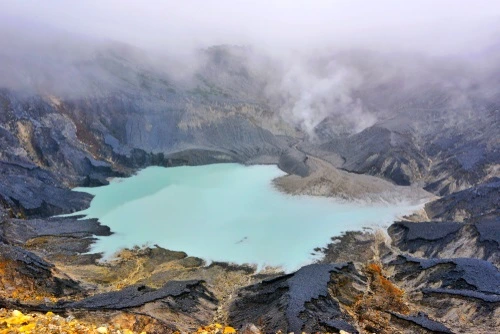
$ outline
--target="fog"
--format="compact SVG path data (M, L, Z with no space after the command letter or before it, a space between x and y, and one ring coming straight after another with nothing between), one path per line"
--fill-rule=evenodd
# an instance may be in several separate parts
M391 1L285 1L233 1L229 0L207 1L131 1L109 0L68 1L64 0L44 1L23 1L3 0L1 6L1 15L26 22L26 29L32 28L29 23L41 23L70 32L74 32L97 38L109 38L145 48L173 51L220 44L249 44L273 49L302 48L322 48L326 46L359 47L425 51L437 54L468 50L473 46L488 44L498 31L494 24L500 20L500 2L492 0L468 2L447 0Z
M487 73L498 68L497 54L500 50L500 2L496 1L331 1L137 1L104 0L74 1L21 1L3 0L0 4L0 87L18 90L73 96L95 94L103 88L123 88L114 73L104 69L100 57L104 52L114 52L135 62L134 69L161 73L174 80L188 80L198 73L212 73L214 82L230 87L238 78L222 77L224 69L206 70L213 58L203 56L203 50L215 45L243 46L246 54L239 58L244 64L230 64L242 67L254 82L252 96L262 98L283 116L309 133L328 117L334 116L351 131L357 132L377 121L380 111L367 102L381 85L395 82L405 76L404 92L429 84L453 91L452 106L468 104L470 87L487 78Z

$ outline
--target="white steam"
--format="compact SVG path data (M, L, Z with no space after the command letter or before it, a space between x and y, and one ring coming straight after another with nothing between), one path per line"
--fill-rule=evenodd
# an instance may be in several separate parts
M174 1L162 0L137 1L103 0L72 1L2 0L0 7L0 88L5 88L77 96L141 87L143 74L160 80L181 82L195 81L200 73L206 74L208 80L227 90L239 92L240 98L264 101L282 116L312 136L319 125L326 121L341 125L346 132L358 132L376 122L386 110L425 103L419 96L431 96L426 90L436 91L436 100L443 95L453 95L446 103L453 108L471 105L470 93L493 96L498 91L496 77L487 73L499 73L500 2L491 0L462 1L446 0L313 1L289 0L268 1L198 0ZM252 46L222 53L214 63L207 62L204 51L212 45ZM442 70L448 63L453 64L450 71ZM351 50L364 50L350 56ZM110 64L109 56L119 61ZM483 57L489 51L491 56Z
M335 60L330 62L316 70L306 63L302 62L294 62L285 73L280 83L280 90L283 95L284 102L280 111L289 119L300 126L306 133L313 134L316 127L325 119L330 118L355 132L358 132L375 123L376 117L365 109L360 99L353 96L353 92L361 87L364 77L354 68L338 64Z

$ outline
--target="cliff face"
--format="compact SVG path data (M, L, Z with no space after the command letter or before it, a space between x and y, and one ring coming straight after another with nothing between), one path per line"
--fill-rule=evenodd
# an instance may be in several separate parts
M103 71L113 84L91 76L84 94L59 94L51 90L32 92L0 89L0 261L1 281L0 306L29 310L71 313L104 321L129 315L138 326L151 321L158 330L193 330L202 325L221 320L242 327L250 321L266 332L287 331L370 332L495 332L499 326L499 218L500 100L496 94L477 94L481 86L471 87L467 107L450 109L451 94L439 83L429 79L430 85L405 87L398 80L360 87L359 96L379 120L359 132L334 131L335 116L327 118L315 128L314 136L279 116L276 106L280 99L261 92L267 79L247 64L246 50L221 47L205 51L206 63L189 84L142 67L126 56L108 53L82 68ZM217 263L207 266L202 260L159 248L124 250L114 262L99 264L99 254L86 254L94 238L113 232L93 220L79 221L72 218L48 218L52 215L77 211L89 205L90 195L69 191L73 187L105 185L108 177L128 175L147 165L195 165L218 162L273 163L292 175L276 182L285 190L296 193L380 199L376 194L396 188L392 183L409 187L397 194L412 193L417 197L426 196L422 188L442 197L426 205L425 212L390 226L388 237L376 232L348 233L324 249L323 263L310 265L288 276L272 270L257 274L254 268ZM393 191L383 196L397 196Z
M138 71L133 65L121 58L109 55L101 69L114 79L116 86L105 85L100 91L88 90L85 94L56 96L51 94L26 93L4 89L0 91L0 133L2 173L0 184L1 197L14 210L46 211L45 215L71 211L81 207L76 198L71 205L61 197L74 196L63 189L81 185L98 185L106 183L106 177L126 175L139 168L151 165L177 165L222 162L244 162L262 159L276 164L282 153L289 148L286 133L294 133L283 121L278 121L260 101L249 101L226 92L201 78L188 86L172 84L163 76L144 71ZM294 168L293 158L289 168Z

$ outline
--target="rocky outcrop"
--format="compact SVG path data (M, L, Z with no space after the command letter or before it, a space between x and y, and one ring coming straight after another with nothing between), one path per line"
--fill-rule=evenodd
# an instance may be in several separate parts
M386 276L379 265L371 263L358 269L353 263L347 264L318 264L306 266L291 274L263 281L257 284L240 289L230 305L228 320L238 325L248 322L257 323L263 333L274 333L280 330L290 332L367 333L454 333L441 320L422 312L414 311L422 308L413 304L413 300L404 298L404 291L400 289L390 280Z
M310 167L307 163L308 157L303 153L297 150L290 149L285 152L281 154L278 162L278 167L287 173L297 175L303 177L308 176L310 172Z
M417 315L409 316L402 315L397 313L391 313L395 318L406 321L411 329L411 325L417 325L419 328L414 329L417 331L420 329L419 331L426 330L432 333L443 334L452 334L453 332L448 328L442 324L438 322L432 320L428 318L428 316L422 313L418 313Z
M89 206L91 198L90 194L73 192L59 183L53 174L36 166L28 164L0 162L0 201L7 209L12 217L47 217L58 214L69 213L83 209Z
M275 179L273 182L279 189L287 193L301 195L324 196L352 201L381 203L380 202L413 204L412 205L420 204L424 200L432 197L431 194L419 188L411 187L398 186L385 180L372 176L355 174L340 170L323 160L312 156L309 156L305 163L308 168L308 175L303 176L297 175L286 175Z
M449 221L466 221L479 216L492 215L498 216L500 213L500 178L496 177L485 182L473 187L460 191L451 194L443 197L426 205L425 209L429 217L434 220Z
M179 330L183 332L193 332L202 324L211 323L217 308L218 301L213 296L203 285L201 281L171 281L158 289L152 289L142 285L129 286L121 290L95 295L79 301L65 304L60 303L55 307L64 309L81 310L110 311L120 310L128 312L147 315L172 330Z
M96 219L77 219L78 217L66 218L32 219L6 219L0 223L0 239L7 243L25 248L35 252L46 259L50 261L63 258L76 264L82 265L95 263L101 256L100 254L84 254L90 251L92 244L97 236L108 236L112 234L108 226L102 226Z
M56 218L45 219L9 219L0 223L0 232L3 238L11 243L23 245L28 241L37 237L52 236L79 238L86 238L96 236L110 236L111 232L109 227L101 225L96 219L78 219L79 217Z
M500 260L499 256L500 244L498 239L500 227L500 222L498 217L486 218L475 223L435 222L398 222L392 225L388 230L390 236L394 245L401 250L409 253L415 256L424 257L446 258L455 257L467 257L487 260L500 267Z
M218 302L203 285L202 281L170 281L162 287L157 289L152 289L142 285L130 286L121 290L99 294L74 302L61 300L54 304L49 303L39 304L34 303L26 304L18 301L10 302L0 299L0 307L13 307L44 312L49 311L59 313L61 312L80 315L86 313L98 319L117 318L129 315L142 316L149 320L141 321L145 324L153 325L157 330L171 332L177 331L188 332L193 332L202 324L210 323L214 316ZM131 323L138 322L134 318Z
M500 280L500 271L488 261L468 258L438 259L421 259L408 256L401 256L388 264L395 267L395 273L394 278L398 281L404 281L415 286L428 286L422 291L425 293L447 293L467 297L479 299L487 302L496 303L500 302L500 287L498 283ZM423 270L432 272L432 274L421 277L416 277L410 278L413 269Z
M423 310L444 322L450 328L459 332L463 332L472 327L477 331L486 333L495 332L500 325L498 321L500 297L500 271L488 261L466 258L444 259L420 259L407 256L400 256L387 264L394 269L394 280L410 294L413 302L417 304Z
M259 324L266 333L275 332L279 330L290 332L299 332L303 331L310 332L320 331L324 332L344 330L352 333L356 332L353 324L353 319L342 311L338 302L331 297L328 289L331 273L343 273L355 281L362 280L352 265L319 264L304 267L292 274L264 281L256 285L245 288L238 292L238 296L229 309L229 322L241 326L248 322Z
M497 129L500 124L500 111L493 106L479 107L477 109L488 109L481 112L481 117L464 118L460 111L456 111L457 115L443 107L444 106L436 101L436 105L431 108L414 108L402 107L397 104L392 107L398 110L397 115L393 115L358 133L352 134L344 134L324 138L318 143L308 143L299 146L308 153L332 160L331 156L339 155L344 161L334 163L340 167L352 172L381 176L399 185L420 184L426 190L440 196L443 196L488 182L493 178L499 176L498 164L500 157L497 147L500 139ZM481 132L476 131L480 128Z
M20 299L30 301L47 297L56 297L69 296L82 291L78 284L52 265L35 254L17 246L10 245L0 242L0 299Z
M423 176L428 168L429 163L424 154L415 143L415 140L410 133L403 133L390 130L384 127L373 126L357 134L352 135L348 137L335 139L321 145L319 149L323 151L328 151L337 153L345 160L341 168L354 172L364 174L379 175L391 180L399 185L409 185L422 179Z

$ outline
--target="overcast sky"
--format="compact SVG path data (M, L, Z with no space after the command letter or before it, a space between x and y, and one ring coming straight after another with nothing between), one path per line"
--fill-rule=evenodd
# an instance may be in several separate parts
M347 1L257 0L144 0L140 1L112 0L0 0L0 86L20 91L37 92L68 96L84 96L107 89L121 89L130 83L99 62L85 62L95 57L95 51L113 44L109 40L124 42L149 51L132 53L141 55L139 63L153 65L171 78L181 78L183 82L197 84L194 74L206 64L202 53L192 51L213 45L226 44L250 46L243 65L262 83L258 89L271 101L276 101L275 110L313 136L315 127L330 115L350 130L358 132L377 121L377 117L357 93L404 78L405 88L425 87L432 82L436 88L446 87L451 101L462 107L468 99L468 88L479 82L478 73L494 73L499 68L497 55L500 51L500 0L351 0ZM498 92L496 84L482 84L482 92ZM357 52L343 53L352 49L371 49L380 53ZM231 80L215 73L211 80ZM415 56L415 51L437 57ZM127 50L129 58L132 48L112 50ZM354 54L371 55L358 58ZM331 57L336 54L348 57Z
M435 54L445 54L485 47L499 39L500 1L496 0L418 0L314 1L226 0L210 1L204 0L148 1L102 0L75 1L69 0L22 0L1 0L0 5L0 19L7 19L18 22L27 29L33 29L35 23L49 24L53 27L94 37L116 39L139 47L165 50L184 49L220 44L252 45L265 48L314 48L327 46L371 48L385 50L425 51Z

